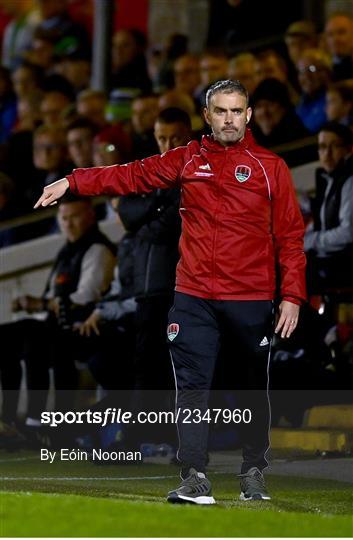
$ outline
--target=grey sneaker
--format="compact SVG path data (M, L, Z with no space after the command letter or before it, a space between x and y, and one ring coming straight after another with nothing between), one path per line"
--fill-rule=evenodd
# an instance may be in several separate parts
M244 474L239 474L241 491L240 496L240 500L244 501L253 500L270 500L271 498L266 489L264 477L261 471L257 467L253 467Z
M183 504L188 503L202 505L206 505L215 504L215 501L212 495L211 483L206 477L204 473L198 472L193 468L190 468L188 477L183 480L178 488L168 493L167 501L171 503L176 503Z

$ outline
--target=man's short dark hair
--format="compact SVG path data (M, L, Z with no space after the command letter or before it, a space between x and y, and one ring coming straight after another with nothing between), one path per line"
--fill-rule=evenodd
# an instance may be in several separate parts
M353 133L349 127L334 121L325 123L320 129L318 133L324 132L328 132L333 133L340 138L345 147L353 147Z
M249 100L249 96L248 92L244 86L237 80L231 80L227 79L229 80L224 80L218 81L211 85L207 91L206 96L206 107L208 108L210 104L210 101L213 96L218 93L223 93L228 94L233 93L237 93L245 97L248 105Z
M156 122L167 124L180 123L184 125L189 129L191 129L191 122L190 117L187 112L179 108L175 107L170 107L161 111L157 117Z

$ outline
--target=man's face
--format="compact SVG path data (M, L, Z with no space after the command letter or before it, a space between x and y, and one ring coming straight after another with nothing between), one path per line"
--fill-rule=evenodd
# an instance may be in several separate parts
M254 107L254 116L256 124L259 126L262 132L266 136L270 134L273 130L281 121L285 114L285 110L283 106L278 102L261 99L256 104Z
M209 55L202 58L200 62L200 69L201 83L204 87L208 86L214 82L218 80L224 79L227 71L227 61L225 57L221 57Z
M309 95L315 94L315 93L326 85L329 79L328 69L315 59L309 57L303 56L297 63L298 80L301 88L303 92Z
M255 70L255 62L251 60L247 61L239 61L236 59L230 59L228 66L228 78L234 80L239 80L243 86L245 86L250 95L253 93L257 85L257 80Z
M77 105L77 111L79 115L87 118L98 126L105 126L106 122L105 115L105 111L106 101L98 97L93 96L85 99L78 100Z
M330 54L340 56L349 56L353 51L353 22L347 17L343 15L338 15L329 20L325 29L325 35L328 49Z
M205 108L204 112L206 121L211 127L215 139L225 147L241 140L244 136L247 122L251 119L251 108L247 106L247 101L245 97L238 93L222 93L220 92L213 95L209 104L209 108Z
M83 128L76 128L70 130L67 135L67 141L69 153L71 159L76 167L83 167L83 168L92 166L93 146L93 135L89 129Z
M155 124L155 128L154 133L160 152L163 153L169 150L188 144L191 138L191 134L189 128L184 124L180 122L170 123L157 122Z
M200 73L198 60L188 55L184 55L179 58L174 64L174 68L175 88L179 90L188 94L192 94L200 83Z
M40 110L42 118L44 124L50 126L56 125L60 123L65 108L69 105L70 101L66 96L60 93L52 92L43 98L41 103Z
M154 124L156 117L158 113L158 102L157 98L153 97L147 97L134 100L132 104L132 115L131 120L134 131L138 134L142 134L147 132L153 129Z
M36 168L49 172L53 172L58 170L62 166L66 156L66 146L64 141L61 136L56 136L50 133L42 133L44 134L37 135L34 140L33 150L33 161Z
M70 242L74 242L80 239L95 222L95 214L93 209L89 202L81 201L65 203L59 205L57 217L60 228L66 239Z
M336 169L339 164L345 157L349 155L350 149L345 146L342 141L340 137L334 133L326 131L320 131L318 137L318 148L320 164L324 169L327 173L332 173Z

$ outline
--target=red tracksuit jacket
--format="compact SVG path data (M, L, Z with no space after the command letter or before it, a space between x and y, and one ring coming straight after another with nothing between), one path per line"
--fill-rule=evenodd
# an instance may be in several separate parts
M210 136L203 137L201 144L193 140L185 147L179 147L166 153L123 165L74 170L68 178L72 193L84 195L142 193L158 188L168 188L181 185L180 213L182 218L182 232L179 245L180 259L177 268L176 291L207 299L228 300L270 300L274 298L276 282L276 264L280 271L280 298L299 304L306 298L305 281L305 255L303 249L304 224L298 207L290 173L284 161L273 153L257 145L248 129L243 140L225 148Z

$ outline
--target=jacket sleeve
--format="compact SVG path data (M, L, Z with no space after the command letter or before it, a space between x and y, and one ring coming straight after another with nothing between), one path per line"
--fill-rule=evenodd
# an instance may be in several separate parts
M165 189L176 186L178 180L184 164L184 157L188 147L180 147L169 151L161 155L157 155L122 165L115 165L104 167L98 167L75 169L72 174L67 176L69 183L70 191L75 194L82 195L97 195L101 194L114 195L124 195L130 193L139 193L150 192L157 188Z
M276 261L279 267L280 276L280 292L282 300L287 300L297 304L300 304L306 300L306 276L305 271L306 263L306 259L303 248L304 230L304 223L301 215L294 188L290 172L284 161L280 158L276 167L275 179L276 185L274 192L272 194L272 230L275 249Z

